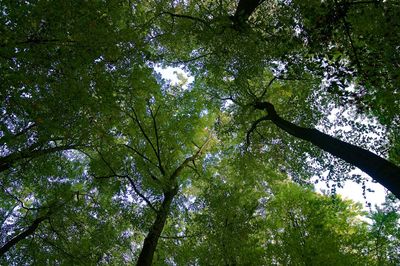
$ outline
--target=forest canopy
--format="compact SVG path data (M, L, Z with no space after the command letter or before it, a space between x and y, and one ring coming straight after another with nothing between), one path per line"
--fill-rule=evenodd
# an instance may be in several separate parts
M396 265L400 264L400 4L397 0L281 0L199 1L195 0L25 1L0 1L0 265L9 265ZM335 192L348 180L358 183L366 195L374 195L367 184L368 176L388 190L383 206L364 208L361 204L343 198ZM194 80L189 83L186 75L179 74L177 83L168 82L156 69L178 67ZM324 181L331 190L320 193L313 186ZM363 171L367 175L354 175L354 168Z

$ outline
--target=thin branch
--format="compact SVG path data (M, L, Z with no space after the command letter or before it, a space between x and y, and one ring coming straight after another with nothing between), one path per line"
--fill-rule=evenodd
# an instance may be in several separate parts
M16 196L12 194L12 193L8 191L6 187L4 187L1 183L0 186L3 188L4 192L18 202L23 209L28 210L37 210L41 208L36 208L26 207L21 199L20 199Z
M103 176L93 176L96 178L100 178L102 179L114 177L123 178L129 179L128 180L132 186L132 187L136 194L140 197L148 204L151 209L157 213L158 212L151 202L138 190L133 180L130 176L126 175L118 175L105 159L103 157L99 151L99 153L102 159L110 170L111 170L112 174L113 175Z
M8 155L4 157L0 158L0 172L2 172L8 170L12 165L13 164L20 160L25 159L31 159L39 157L43 155L49 154L54 152L68 150L75 149L80 146L78 145L66 145L55 147L51 147L46 149L32 150L32 146L35 146L35 148L42 146L41 144L39 145L33 145L24 150L20 152L16 152Z
M31 124L27 126L27 127L23 129L19 132L11 136L14 138L18 137L26 133L31 129L36 126L38 125L34 123L31 123ZM4 138L5 136L1 137L0 136L0 140ZM0 143L4 143L2 140Z
M60 251L66 255L74 260L78 259L76 258L78 257L76 257L70 253L66 251L62 248L50 241L46 238L39 235L39 238L45 243Z
M197 148L200 149L200 146L199 146L193 141L190 142Z
M100 157L102 160L114 175L116 175L116 173L109 163L103 156L101 152L97 150L98 154L99 152Z
M135 111L133 107L131 107L131 109L134 115L134 117L132 117L129 113L128 116L135 121L143 135L147 141L150 145L156 156L158 161L158 167L162 175L165 175L165 171L162 166L161 162L161 158L159 157L156 149L154 145L145 131L141 124Z
M157 124L156 117L161 106L158 106L158 107L155 114L153 114L153 112L150 106L149 105L150 114L152 118L154 130L156 141L157 154L157 158L160 158L159 163L161 168L162 168L161 161L161 154L160 149L159 136Z
M193 160L193 165L195 166L187 165L187 166L193 170L198 177L201 177L201 175L198 170Z
M378 0L379 1L375 0L371 0L373 1L359 1L347 2L344 4L349 5L364 4L375 4L373 5L381 4L382 2Z
M265 87L263 92L261 96L260 95L259 99L262 99L265 95L267 91L267 90L277 78L275 75L270 81L266 87Z
M362 73L362 69L358 55L358 53L351 36L349 26L348 28L348 23L345 18L344 16L342 19L345 30L346 35L348 38L354 55L356 64L360 72ZM337 1L336 2L335 0L336 4L338 4Z
M234 96L231 96L227 97L219 98L220 100L225 101L229 100L236 104L236 105L243 106L242 104L237 101L237 100L232 97Z
M133 180L130 176L126 175L125 178L127 178L136 194L144 200L152 210L156 213L158 213L158 211L148 199L138 190Z
M140 152L135 148L126 144L122 144L129 149L130 149L135 153L145 160L149 162L151 164L158 168L158 165L152 161L146 156L142 153Z
M161 181L150 171L151 170L147 168L147 171L149 175L152 179L153 180L159 183Z
M270 120L270 119L269 115L265 115L267 116L264 116L260 118L253 122L251 127L248 131L246 135L246 146L248 147L250 144L250 136L252 133L257 127L260 122Z
M180 173L183 169L183 168L187 166L189 162L194 161L203 151L206 146L209 142L211 138L209 137L201 146L197 151L196 153L189 157L184 160L181 165L179 165L171 175L170 178L170 180L174 180Z
M58 45L68 45L75 44L78 42L71 40L51 39L37 39L31 38L26 40L17 42L4 44L0 44L0 48L1 48L13 45L13 46L24 45L39 45L50 44L52 43Z

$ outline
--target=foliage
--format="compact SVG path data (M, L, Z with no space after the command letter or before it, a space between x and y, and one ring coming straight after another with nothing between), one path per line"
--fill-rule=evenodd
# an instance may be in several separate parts
M281 116L299 126L313 127L376 153L399 166L399 52L399 4L395 1L318 1L242 1L238 4L228 1L52 1L6 1L0 4L0 214L0 265L121 265L134 263L146 253L144 246L154 248L147 261L159 265L361 265L395 265L400 263L398 255L400 243L398 202L389 195L386 204L367 213L357 204L334 195L321 195L313 191L310 176L331 180L338 187L344 179L362 180L348 175L351 166L265 122L248 134L254 122L264 114L253 106L258 101L272 102ZM177 66L195 78L190 85L182 75L178 84L167 82L155 68Z

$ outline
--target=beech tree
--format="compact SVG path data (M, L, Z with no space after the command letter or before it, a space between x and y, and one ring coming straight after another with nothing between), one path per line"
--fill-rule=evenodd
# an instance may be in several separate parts
M400 118L398 65L399 17L400 8L397 1L302 0L298 1L121 1L52 2L39 0L1 3L0 79L0 265L93 265L112 264L163 265L212 264L281 265L314 264L389 265L398 263L395 243L399 242L396 201L390 193L393 201L366 213L357 203L342 199L334 193L344 180L358 181L366 192L365 178L349 174L355 166L400 198L399 141ZM313 191L312 179L335 185L324 196ZM177 81L169 81L158 69L175 67Z

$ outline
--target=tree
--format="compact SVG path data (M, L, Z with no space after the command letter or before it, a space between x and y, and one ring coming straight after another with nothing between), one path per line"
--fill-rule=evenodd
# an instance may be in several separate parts
M394 265L398 263L400 259L398 255L399 254L398 249L400 237L398 208L394 199L395 198L387 197L383 207L382 208L378 208L370 214L372 222L370 233L370 240L371 242L370 246L371 252L376 259L377 265Z
M318 195L308 190L292 184L281 184L275 188L276 196L267 204L267 227L265 239L268 239L266 250L271 264L310 265L319 265L323 263L330 265L364 265L369 263L369 256L362 251L366 241L366 224L356 217L362 215L360 206L348 201L343 200L336 196L328 196Z
M327 57L331 57L332 51L320 49L317 57L312 57L309 61L310 53L315 53L314 40L308 40L314 36L307 36L307 40L301 40L306 49L300 49L296 44L293 49L285 47L293 43L282 43L280 38L280 46L284 47L282 52L292 53L295 58L301 57L301 64L307 71L296 69L292 70L293 58L283 58L281 54L271 55L270 53L264 54L265 48L258 47L257 42L264 41L266 46L271 45L276 45L273 41L266 41L261 33L255 35L260 29L256 27L253 28L249 27L245 30L240 30L227 24L216 23L210 28L204 28L192 45L203 46L202 48L195 47L191 49L200 49L205 50L204 45L212 51L199 58L204 60L202 73L207 73L203 78L211 87L212 94L221 99L234 101L235 103L250 106L259 101L267 99L274 93L270 93L268 88L275 79L296 79L301 80L310 75L314 79L321 75L321 70L316 70L315 64ZM306 26L309 24L299 25L284 25L294 31L292 38L297 38L299 42L303 34L314 34L313 30L323 31L325 40L324 42L329 43L335 46L335 41L345 42L343 39L339 40L334 39L331 35L333 31L342 31L346 38L349 37L349 28L350 26L346 20L347 12L356 16L348 10L355 9L354 12L358 12L358 7L364 11L364 7L347 3L339 4L329 1L325 4L318 1L309 1L315 6L321 9L321 19L330 20L336 20L333 22L344 23L344 29L339 28L330 29L336 25L330 24L316 25L317 29L297 28L296 27ZM364 74L357 73L352 67L344 62L338 61L335 65L323 72L326 81L330 85L328 90L336 89L337 85L343 90L338 92L348 98L350 97L345 88L346 83L358 83L357 79ZM394 164L382 158L382 163L386 173L366 168L353 160L345 159L350 164L360 167L388 189L399 196L397 191L398 183L399 168ZM252 84L248 81L253 81L255 75L263 76L263 67L266 67L262 61L267 61L271 67L272 60L278 61L284 68L280 70L276 70L277 74L271 79L270 83L266 86L261 82L257 83L257 81ZM247 20L254 14L260 1L251 1L246 4L240 0L234 16L235 21L240 13L243 19ZM327 99L320 100L312 89L303 93L306 97L301 99L307 100L311 98L316 101L318 105L326 105ZM292 10L298 8L302 10L307 8L301 4L296 2L292 4L277 4L277 8L281 8L284 10ZM228 78L229 88L220 92L215 91L214 86L226 87L219 80ZM181 17L192 21L192 25L204 24L204 20L194 19L195 17L185 15L187 17ZM391 121L387 124L389 133L392 129L393 123L397 125L397 118L393 116L385 118ZM367 90L371 84L360 82L359 86ZM219 58L216 68L209 66L209 61L215 63L215 58ZM313 117L321 115L316 113L312 106L308 107ZM231 42L215 44L222 38L230 39ZM356 95L351 96L358 99L353 99L353 103L360 104L359 99L362 96ZM332 18L325 14L332 8L335 12ZM304 110L303 102L298 102L298 108L293 108L295 112L300 108ZM343 159L344 156L330 150L331 154ZM347 59L357 61L353 64L357 65L358 56L348 58ZM375 155L366 151L362 155L375 157ZM238 44L247 48L244 49L237 49ZM275 18L268 18L260 17L261 22L264 19L271 20ZM223 30L215 32L218 29L212 29L212 27L219 27ZM371 89L368 93L378 96ZM371 44L367 42L365 45L367 50ZM336 59L343 56L339 51ZM352 53L355 53L353 45L351 47ZM162 39L161 44L168 45ZM392 8L391 3L389 3L387 8ZM257 88L257 86L263 86L267 88ZM214 72L209 74L209 68ZM355 131L359 125L354 125ZM391 106L398 106L394 102ZM345 45L342 42L336 45ZM227 70L218 69L219 67L227 69ZM176 41L171 44L176 46ZM371 3L363 3L368 6ZM352 38L348 41L352 44ZM304 18L307 19L308 12ZM241 23L242 27L246 21ZM204 36L210 37L206 40ZM323 43L319 39L318 43ZM225 56L220 54L225 52ZM294 114L298 117L302 115ZM283 101L282 97L278 100ZM232 85L236 87L233 90ZM324 25L326 28L321 29ZM199 59L198 55L195 59ZM365 165L370 163L362 163ZM299 31L296 35L296 30ZM210 58L207 57L211 54Z
M78 3L57 3L39 0L1 4L0 79L0 206L1 264L133 264L143 265L162 264L319 264L325 262L348 264L394 263L397 258L389 254L397 249L388 241L396 238L396 210L371 211L372 225L368 226L356 217L366 215L355 205L336 196L321 196L313 192L309 182L311 176L323 176L327 169L336 186L349 175L350 164L360 168L399 197L398 165L399 129L398 87L397 24L398 4L394 1L237 1L93 1ZM155 71L160 67L178 66L196 79L191 85L182 78L177 85L165 80ZM337 161L318 147L348 162ZM259 122L268 119L279 127ZM340 132L342 127L350 127L352 131ZM307 188L292 184L293 180Z
M400 168L388 161L366 150L331 137L315 129L311 129L299 127L281 118L276 112L273 105L267 102L259 102L255 104L255 108L267 111L267 115L256 121L251 130L254 130L258 123L264 120L268 120L271 121L280 128L284 130L288 133L294 136L310 142L324 150L342 159L351 164L356 166L372 177L387 188L399 198L400 198Z

